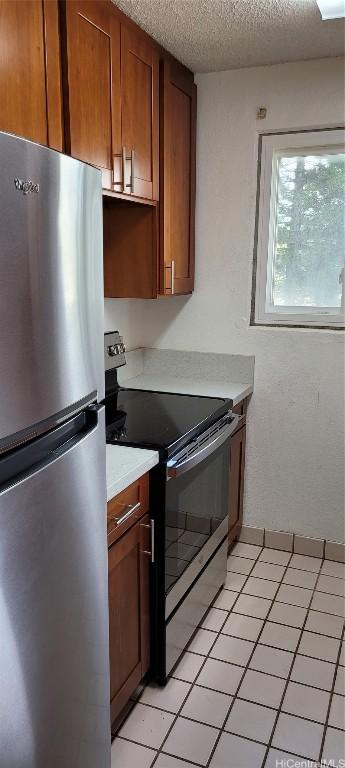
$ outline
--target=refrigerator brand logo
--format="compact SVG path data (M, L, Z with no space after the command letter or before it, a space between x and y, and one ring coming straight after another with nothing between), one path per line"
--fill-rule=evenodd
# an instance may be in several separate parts
M16 190L21 191L22 191L24 195L25 195L35 192L33 193L38 193L39 191L39 184L35 183L30 180L22 180L18 178L14 178L14 182Z

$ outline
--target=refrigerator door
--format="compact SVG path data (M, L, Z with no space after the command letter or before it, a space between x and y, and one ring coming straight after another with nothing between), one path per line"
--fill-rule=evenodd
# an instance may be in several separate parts
M110 768L109 656L107 574L104 407L93 410L94 423L56 447L49 457L0 489L0 765L9 768ZM53 432L40 440L56 439Z
M102 400L104 396L103 321L102 197L100 171L76 160L26 140L0 132L0 162L1 170L0 205L0 452L45 431L93 399Z

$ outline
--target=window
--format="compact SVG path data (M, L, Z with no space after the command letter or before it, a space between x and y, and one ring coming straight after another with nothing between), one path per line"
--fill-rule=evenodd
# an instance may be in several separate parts
M257 226L254 323L278 325L344 327L345 191L345 159L344 130L319 131L261 136L260 184L258 198Z

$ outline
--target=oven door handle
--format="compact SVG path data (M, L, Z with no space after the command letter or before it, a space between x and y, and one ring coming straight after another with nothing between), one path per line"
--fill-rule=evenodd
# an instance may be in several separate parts
M233 433L237 430L239 423L243 420L243 416L234 415L234 416L230 423L220 430L216 437L211 438L200 450L180 462L168 461L167 464L167 475L168 479L177 477L188 471L196 466L220 447L224 442L230 438Z

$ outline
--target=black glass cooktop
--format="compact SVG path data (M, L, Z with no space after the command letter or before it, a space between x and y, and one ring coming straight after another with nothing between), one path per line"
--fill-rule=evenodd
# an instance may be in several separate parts
M159 450L161 457L168 457L184 446L187 442L206 429L230 410L231 405L230 401L218 398L214 398L147 391L141 390L121 389L107 396L105 400L106 416L106 442Z

